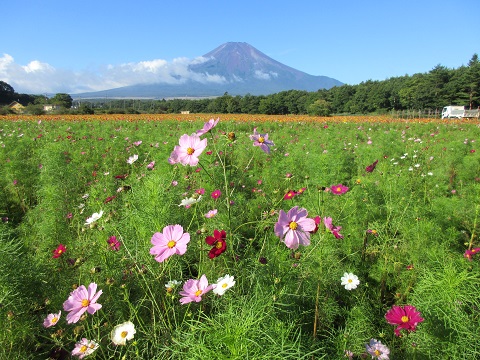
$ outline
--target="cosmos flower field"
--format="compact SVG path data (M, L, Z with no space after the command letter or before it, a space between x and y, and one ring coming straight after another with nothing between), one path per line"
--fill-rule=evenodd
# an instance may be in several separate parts
M0 359L259 359L472 359L480 357L480 273L480 148L480 122L472 120L396 119L385 116L330 117L194 114L186 115L24 116L0 116L0 220L0 314L2 321Z

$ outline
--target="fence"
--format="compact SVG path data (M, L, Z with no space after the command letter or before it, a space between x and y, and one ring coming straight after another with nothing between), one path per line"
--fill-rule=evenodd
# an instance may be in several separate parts
M404 119L427 118L441 118L441 113L442 113L441 109L425 109L423 110L392 110L390 113L392 117L397 118Z

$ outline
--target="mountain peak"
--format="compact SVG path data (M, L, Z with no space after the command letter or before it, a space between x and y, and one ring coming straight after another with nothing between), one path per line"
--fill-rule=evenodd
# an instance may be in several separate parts
M286 71L297 77L302 77L306 74L282 64L261 52L246 42L228 42L221 45L202 56L208 59L206 63L199 64L191 69L197 71L208 70L216 67L216 74L223 76L230 80L234 77L244 79L245 76L262 77L265 79L271 76L276 76L278 71L282 72Z

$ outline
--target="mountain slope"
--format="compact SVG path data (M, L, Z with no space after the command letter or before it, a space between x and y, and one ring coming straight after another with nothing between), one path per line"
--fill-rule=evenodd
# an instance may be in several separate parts
M179 78L177 84L156 83L152 84L140 84L97 92L71 95L75 97L105 97L107 93L109 97L148 97L152 98L220 96L227 92L231 95L265 95L293 89L297 90L316 91L342 85L340 81L324 76L313 76L285 65L269 57L247 43L241 42L228 42L203 55L203 61L192 62L188 67L188 71L195 76L190 76L185 79ZM214 79L214 81L208 81L204 79Z

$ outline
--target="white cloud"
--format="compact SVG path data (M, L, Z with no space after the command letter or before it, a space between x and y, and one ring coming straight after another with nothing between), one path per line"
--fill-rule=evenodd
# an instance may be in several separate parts
M203 83L222 83L227 82L225 78L216 74L196 73L189 70L189 65L202 63L208 59L201 57L193 59L183 58L177 58L170 62L162 59L157 59L132 63L125 63L117 65L106 65L97 69L77 71L56 68L38 60L33 60L26 65L16 64L12 55L4 54L0 59L0 80L7 82L19 93L39 94L64 92L69 93L77 93L103 90L143 83L148 84L155 83L178 84L191 80Z
M278 73L272 72L264 72L260 70L256 70L254 76L259 79L264 80L269 80L278 76Z

